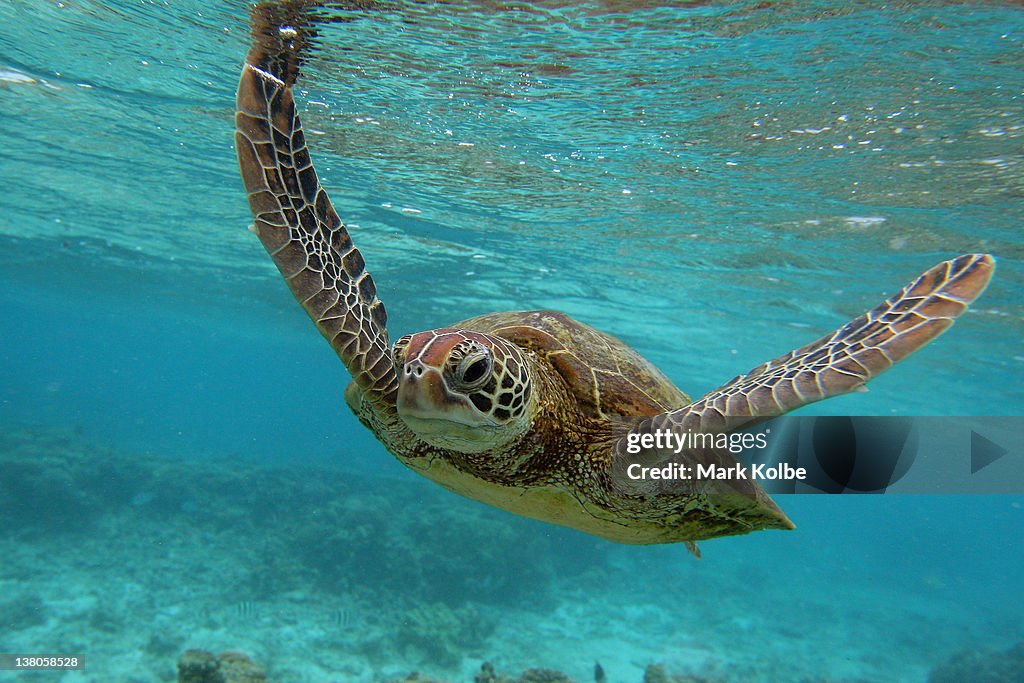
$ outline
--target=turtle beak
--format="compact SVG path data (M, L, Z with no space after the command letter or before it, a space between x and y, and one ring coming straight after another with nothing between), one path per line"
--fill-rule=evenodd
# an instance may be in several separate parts
M400 415L405 416L436 419L443 416L442 408L448 402L442 377L437 370L422 363L418 358L406 363L401 376L397 402L397 407Z
M417 360L406 363L401 374L397 400L397 408L399 416L406 426L421 439L436 447L467 453L479 453L493 447L493 439L488 437L495 431L492 426L480 423L479 419L471 415L468 402L449 394L440 371Z

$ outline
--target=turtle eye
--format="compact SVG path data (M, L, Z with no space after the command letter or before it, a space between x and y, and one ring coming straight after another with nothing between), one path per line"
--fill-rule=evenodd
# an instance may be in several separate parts
M493 364L492 357L488 349L482 349L468 355L457 366L455 377L461 389L470 390L478 388L484 384L490 375Z
M397 340L392 347L391 356L392 361L395 368L400 371L405 362L407 348L411 340L411 335L406 335Z

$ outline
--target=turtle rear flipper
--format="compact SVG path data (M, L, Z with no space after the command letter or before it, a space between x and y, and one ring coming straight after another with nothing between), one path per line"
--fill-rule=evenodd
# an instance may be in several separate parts
M304 53L316 32L307 11L315 2L287 3L261 3L253 8L253 43L238 86L235 141L239 164L254 218L253 229L273 259L292 292L346 366L376 414L393 413L398 381L390 356L385 310L363 259L320 183L309 155L292 93Z
M653 426L704 432L733 431L758 420L779 416L807 404L862 388L865 383L924 346L946 330L985 289L994 271L995 260L987 254L968 254L939 264L924 273L893 297L821 339L761 365L744 375L737 377L690 405L652 418Z

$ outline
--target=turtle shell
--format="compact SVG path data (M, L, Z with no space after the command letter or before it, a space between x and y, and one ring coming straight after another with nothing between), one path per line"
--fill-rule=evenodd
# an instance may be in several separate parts
M655 415L687 405L692 401L651 363L619 339L579 322L560 312L549 310L534 310L488 314L457 323L452 327L480 332L504 338L537 355L539 360L546 362L563 378L583 414L594 419Z

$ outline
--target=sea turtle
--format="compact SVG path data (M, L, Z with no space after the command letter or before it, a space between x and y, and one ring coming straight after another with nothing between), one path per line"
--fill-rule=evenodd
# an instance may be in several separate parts
M630 433L662 428L722 435L825 398L852 391L944 332L985 288L995 264L986 254L967 254L931 268L890 299L823 338L758 367L694 401L638 353L618 339L552 310L495 313L402 337L390 345L384 306L360 253L318 181L296 111L293 89L313 27L307 20L268 4L256 7L253 44L242 73L237 95L236 142L241 173L255 220L253 228L295 296L354 378L344 395L353 412L403 464L458 494L525 516L571 527L621 543L646 544L694 541L768 528L793 528L789 519L754 482L712 481L691 490L636 491L624 485L615 468L621 466ZM684 452L681 458L698 458L700 453Z

